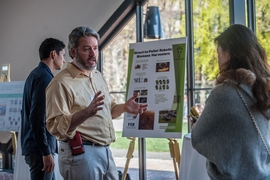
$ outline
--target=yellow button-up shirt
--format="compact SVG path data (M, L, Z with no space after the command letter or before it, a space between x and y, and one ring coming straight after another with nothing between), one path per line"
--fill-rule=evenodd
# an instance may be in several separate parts
M115 132L112 121L111 110L116 104L112 97L111 97L105 80L100 72L96 70L92 70L91 74L89 77L80 70L70 63L68 63L67 67L55 76L46 89L46 117L47 115L46 124L47 130L59 140L65 141L74 137L76 131L80 132L84 140L88 140L103 145L107 145L115 141ZM90 117L83 123L77 127L75 131L68 132L71 122L73 114L87 107L91 102L92 98L98 91L102 91L102 94L105 95L103 109L97 112L95 116Z

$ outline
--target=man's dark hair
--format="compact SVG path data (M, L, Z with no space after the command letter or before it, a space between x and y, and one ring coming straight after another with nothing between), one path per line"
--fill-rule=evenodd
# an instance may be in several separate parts
M43 60L48 58L50 54L50 52L55 50L58 55L59 55L59 52L65 48L65 44L61 41L57 39L52 38L48 38L44 40L41 44L39 48L39 52L40 60Z

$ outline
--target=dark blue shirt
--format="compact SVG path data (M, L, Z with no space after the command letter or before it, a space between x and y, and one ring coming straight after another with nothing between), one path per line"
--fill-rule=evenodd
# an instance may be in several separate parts
M56 153L57 149L57 145L56 138L49 133L46 129L46 102L45 91L47 86L50 82L53 77L53 75L50 69L47 65L42 62L40 62L38 66L34 69L30 73L25 82L23 96L21 129L21 141L22 155L27 155L38 152L43 156L47 156L47 155Z

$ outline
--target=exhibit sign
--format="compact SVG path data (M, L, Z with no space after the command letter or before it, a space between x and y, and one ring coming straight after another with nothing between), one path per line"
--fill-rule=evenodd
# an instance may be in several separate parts
M22 100L24 84L24 81L16 81L12 82L1 82L0 85L0 131L19 131L21 123L21 118Z
M139 93L139 97L135 101L139 103L148 104L148 110L141 115L137 115L126 113L124 115L124 119L122 135L124 137L145 137L168 138L181 138L183 116L184 100L185 72L186 66L186 50L187 39L185 36L184 38L180 38L138 43L130 44L128 69L127 92L127 99L131 98L135 93Z

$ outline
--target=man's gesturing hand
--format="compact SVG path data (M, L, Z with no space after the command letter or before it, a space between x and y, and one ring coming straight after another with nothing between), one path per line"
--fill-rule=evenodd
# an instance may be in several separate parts
M148 104L140 104L135 101L136 99L137 97L138 99L139 93L134 94L125 104L125 108L124 106L125 112L126 112L137 115L140 114L141 114L145 111L147 110Z
M87 110L89 117L94 116L98 111L103 109L102 104L103 106L105 97L104 95L101 95L101 91L100 91L96 93L93 99L90 104L87 108Z

